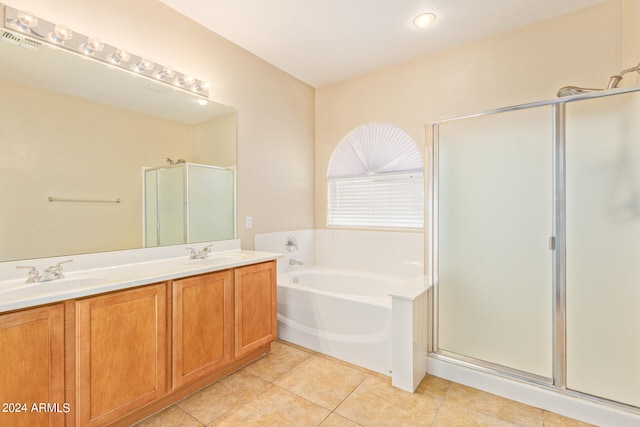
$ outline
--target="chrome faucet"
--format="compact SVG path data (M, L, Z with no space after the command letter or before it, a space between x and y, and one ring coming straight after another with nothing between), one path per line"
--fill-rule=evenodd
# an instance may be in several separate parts
M289 265L293 266L294 265L304 265L304 262L302 261L296 260L292 258L290 259L289 260Z
M190 252L190 259L203 259L208 257L208 255L211 251L212 244L204 247L201 251L197 252L194 248L188 247L184 249L191 251Z
M295 237L293 236L288 236L285 243L286 249L290 252L299 250L297 241Z
M40 275L38 271L35 267L31 266L16 266L17 269L29 269L28 276L28 277L25 283L34 283L39 281L40 277Z
M64 278L63 270L61 264L62 264L74 261L70 259L60 262L58 262L55 266L51 266L46 269L40 277L39 282L48 281Z
M35 267L31 266L18 266L15 268L22 269L29 269L28 276L26 283L30 283L50 281L64 278L62 264L74 261L70 259L63 261L59 262L53 266L48 267L44 272L40 275L38 271Z

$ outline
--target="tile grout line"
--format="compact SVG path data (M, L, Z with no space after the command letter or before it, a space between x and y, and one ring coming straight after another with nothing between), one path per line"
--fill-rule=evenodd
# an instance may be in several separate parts
M361 426L361 424L349 418L343 416L338 413L335 412L364 382L365 380L371 375L367 373L363 379L356 387L354 387L352 391L348 393L346 397L340 401L330 413L327 417L327 419L330 415L335 413L336 415L344 418L360 426ZM325 422L326 418L322 421Z
M263 390L247 399L247 400L240 403L235 404L230 408L220 415L208 423L206 424L203 423L205 427L214 422L221 419L227 415L232 414L236 410L250 403L267 392L270 388L274 386L273 382L265 381L271 384ZM258 376L251 373L246 373L260 379L265 380Z
M434 427L440 411L450 391L451 387L451 383L450 382L444 394L443 395L441 400L440 398L440 404L439 402L438 408L430 425L432 427Z
M351 419L341 415L336 412L336 409L338 409L353 393L355 391L365 382L370 375L370 374L367 373L360 383L349 392L341 402L337 404L335 408L331 411L330 415L334 413L340 417L344 417L343 418L361 426L362 424L359 423Z
M279 388L279 389L292 394L312 404L322 408L327 409L330 413L317 425L319 426L330 417L334 413L339 416L344 418L358 425L362 425L355 421L341 415L335 412L337 408L349 398L357 388L361 386L364 381L372 375L365 373L365 376L352 391L347 394L335 407L334 409L330 409L323 406L306 398L291 390L289 390L275 383L279 379L283 377L292 370L296 368L294 367L270 383L274 386ZM301 363L295 366L298 367Z
M207 424L203 422L190 413L183 409L178 406L174 403L172 406L179 410L192 419L204 427L208 426L207 425ZM169 408L165 408L164 410L165 410Z

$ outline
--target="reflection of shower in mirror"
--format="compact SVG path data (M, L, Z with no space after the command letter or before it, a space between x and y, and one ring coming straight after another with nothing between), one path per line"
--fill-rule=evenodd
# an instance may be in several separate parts
M166 161L170 164L168 165L173 165L185 163L187 162L183 159L179 159L175 161L168 157L167 156Z
M235 172L230 169L200 164L183 162L172 166L145 169L143 173L144 205L143 225L144 235L144 246L149 247L232 239L235 235Z

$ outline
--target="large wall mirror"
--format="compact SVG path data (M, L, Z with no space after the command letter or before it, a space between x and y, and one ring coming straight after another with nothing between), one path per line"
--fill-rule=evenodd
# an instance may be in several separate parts
M195 96L50 46L22 41L6 32L0 44L0 193L0 261L5 261L139 248L161 245L236 238L235 191L236 147L236 110L210 101L206 106L195 103ZM187 182L172 183L186 191L164 196L185 213L181 220L165 221L158 211L162 181L156 177L172 168L182 168L185 179L189 165L203 166L225 177L221 184L214 175L204 177L196 192L205 201L188 206ZM187 232L189 218L198 218L199 226L211 230L201 237ZM168 238L151 235L161 228ZM187 162L171 166L167 160ZM227 205L211 207L218 201Z

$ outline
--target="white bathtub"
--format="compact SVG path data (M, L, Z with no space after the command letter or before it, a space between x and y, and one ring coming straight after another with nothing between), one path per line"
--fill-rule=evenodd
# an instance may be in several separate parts
M401 290L407 279L398 277L317 266L312 266L278 275L278 336L282 339L346 361L389 376L392 368L391 301L389 294Z

